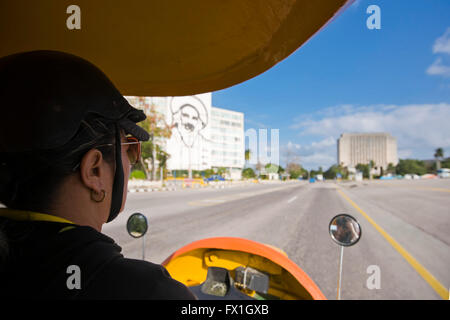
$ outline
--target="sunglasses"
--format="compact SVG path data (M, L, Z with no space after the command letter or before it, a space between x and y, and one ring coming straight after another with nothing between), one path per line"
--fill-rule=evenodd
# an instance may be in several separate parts
M127 142L124 142L120 144L123 145L128 145L127 154L129 161L131 165L134 165L138 163L141 157L141 140L140 142L137 138L130 136L128 136L127 138L126 136Z
M127 142L122 142L121 145L128 145L127 154L128 160L129 158L130 165L134 165L138 163L141 157L141 141L140 141L136 138L132 136L126 136ZM102 144L104 145L99 145L92 148L98 148L106 146L114 146L114 144ZM73 169L73 171L77 170L81 163L78 163Z

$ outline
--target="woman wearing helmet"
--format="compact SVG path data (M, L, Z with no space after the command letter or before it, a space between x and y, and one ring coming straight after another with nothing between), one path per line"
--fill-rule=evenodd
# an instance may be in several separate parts
M103 73L89 62L73 55L54 51L33 51L0 58L0 203L7 207L0 209L0 297L40 298L119 299L196 299L183 284L172 279L163 267L149 262L124 258L118 245L110 238L101 233L102 225L113 220L124 208L130 167L140 158L140 142L150 139L148 133L135 124L145 119L144 113L132 107ZM74 269L79 279L70 278Z

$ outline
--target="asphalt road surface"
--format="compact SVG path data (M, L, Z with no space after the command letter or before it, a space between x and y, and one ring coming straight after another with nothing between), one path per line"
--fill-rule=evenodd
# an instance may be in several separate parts
M149 221L149 230L145 240L145 259L159 264L174 251L191 242L205 238L222 236L241 237L279 247L313 279L328 299L336 299L340 247L331 240L328 231L329 222L337 213L350 213L361 223L362 237L356 245L344 248L341 299L448 299L450 284L450 179L434 180L335 182L260 184L222 189L187 190L129 194L125 211L114 221L104 226L103 232L116 240L126 257L142 259L142 239L131 238L126 231L126 220L131 213L140 212L146 215Z

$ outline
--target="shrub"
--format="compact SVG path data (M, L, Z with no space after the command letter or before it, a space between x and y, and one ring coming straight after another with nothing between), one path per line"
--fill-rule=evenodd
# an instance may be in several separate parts
M246 179L248 179L256 177L256 175L253 169L251 168L245 168L242 172L242 177Z
M143 171L139 170L136 170L132 171L132 172L130 176L131 179L146 179L145 173Z

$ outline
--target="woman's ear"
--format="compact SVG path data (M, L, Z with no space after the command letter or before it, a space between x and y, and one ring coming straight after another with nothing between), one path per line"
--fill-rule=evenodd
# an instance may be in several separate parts
M100 192L105 189L105 181L107 173L105 170L105 161L102 154L98 149L92 149L83 156L80 167L80 174L81 182L89 189L99 193Z

